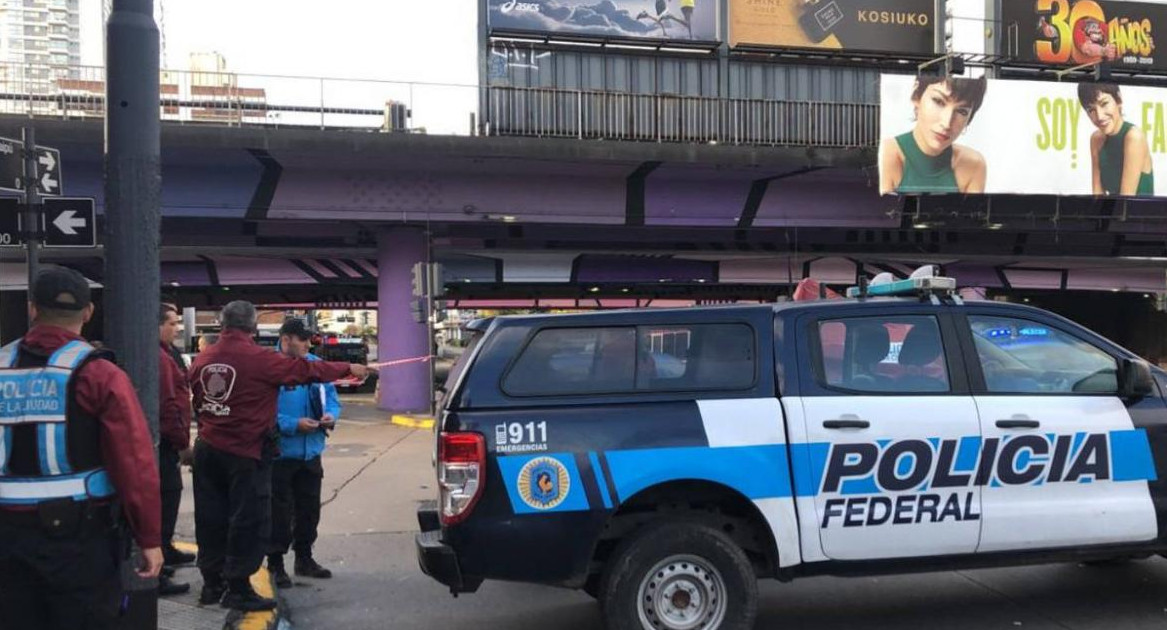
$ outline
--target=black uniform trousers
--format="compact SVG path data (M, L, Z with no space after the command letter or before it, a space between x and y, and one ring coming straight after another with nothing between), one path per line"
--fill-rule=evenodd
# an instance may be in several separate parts
M180 465L180 459L177 451L165 441L160 441L158 448L158 457L160 480L162 520L162 545L164 549L171 547L176 527L183 487Z
M273 463L272 478L272 530L270 555L284 555L291 545L299 559L311 557L313 544L316 540L321 508L321 491L323 472L321 457L317 457L310 460L278 459Z
M262 461L227 453L198 440L194 449L193 487L195 500L196 538L199 550L198 566L206 583L245 581L260 567L269 544L271 524L271 461Z
M68 532L48 533L35 523L15 522L0 514L0 630L104 630L116 627L121 613L122 595L120 568L124 548L105 511L106 517L91 520L84 517L81 524L73 523ZM34 514L26 513L21 516L36 518Z

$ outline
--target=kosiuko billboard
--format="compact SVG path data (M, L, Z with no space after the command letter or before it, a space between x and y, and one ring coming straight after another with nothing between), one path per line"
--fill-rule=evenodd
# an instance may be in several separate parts
M729 0L729 39L732 46L743 44L795 48L830 49L894 54L929 55L935 51L935 0Z
M1075 65L1106 61L1120 68L1167 70L1167 58L1157 54L1152 32L1156 25L1167 25L1167 6L1146 3L1097 0L1006 0L1002 5L1002 19L1006 29L1005 54L1011 54L1021 61L1046 65Z
M488 0L488 23L491 30L523 31L547 34L569 34L621 39L689 40L714 42L719 41L717 20L719 0Z
M1167 125L1165 119L1167 89L1117 85L1112 83L1064 83L976 79L959 77L884 75L881 82L879 169L881 194L977 193L1167 197Z

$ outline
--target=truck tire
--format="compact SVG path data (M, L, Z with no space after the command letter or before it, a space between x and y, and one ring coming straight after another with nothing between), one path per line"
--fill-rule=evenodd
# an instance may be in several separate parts
M753 627L757 609L757 585L754 571L743 551L725 534L710 526L693 522L674 522L647 526L621 543L607 564L601 584L599 601L608 630L749 630Z

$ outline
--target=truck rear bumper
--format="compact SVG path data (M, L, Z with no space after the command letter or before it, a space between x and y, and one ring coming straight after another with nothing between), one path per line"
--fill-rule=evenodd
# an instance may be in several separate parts
M441 540L442 535L436 504L427 503L420 506L417 513L420 531L415 538L415 543L419 566L424 573L450 588L452 594L476 592L483 579L463 576L455 549Z

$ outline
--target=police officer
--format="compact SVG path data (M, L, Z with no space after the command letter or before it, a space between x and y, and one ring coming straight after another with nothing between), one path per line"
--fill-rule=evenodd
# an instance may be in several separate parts
M159 389L159 418L161 439L158 446L158 458L161 487L162 519L162 543L165 565L168 569L193 562L195 555L177 549L172 545L183 489L180 467L182 462L189 462L191 455L189 440L190 424L190 393L180 355L176 360L174 343L181 320L176 306L164 303L160 308L159 327L160 354ZM189 592L190 584L175 582L164 572L159 581L159 595L174 595Z
M327 432L334 428L341 411L336 389L330 382L303 386L286 387L279 393L277 422L280 431L279 458L273 463L272 482L272 545L268 557L268 567L279 587L291 587L292 582L285 569L284 557L293 541L296 555L294 570L297 577L330 578L332 573L314 560L312 550L320 517L321 488L323 473L321 455L325 448ZM311 333L301 318L288 318L280 328L280 351L291 357L301 357L311 361L320 361L317 356L309 352Z
M256 310L248 301L237 301L227 304L221 312L222 332L217 342L199 354L188 372L200 434L194 449L194 487L196 515L196 537L199 548L198 566L205 580L199 603L208 604L221 600L223 606L239 610L262 610L274 608L275 600L258 596L250 586L249 578L262 563L270 535L271 487L271 463L276 451L276 405L280 387L335 380L350 374L359 378L367 376L366 366L294 358L262 348L252 339L256 329Z
M159 482L150 433L134 389L127 375L112 362L112 354L92 347L79 334L94 312L87 281L75 271L49 266L38 274L32 286L29 312L33 325L24 337L0 349L0 494L0 625L6 628L112 628L117 621L121 602L120 563L125 554L118 528L122 512L135 539L143 550L144 564L136 572L145 579L157 576L163 564L160 536Z

